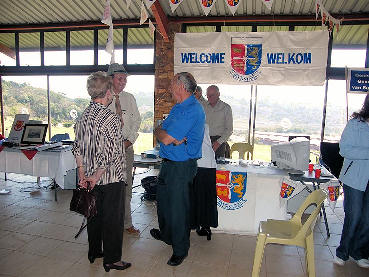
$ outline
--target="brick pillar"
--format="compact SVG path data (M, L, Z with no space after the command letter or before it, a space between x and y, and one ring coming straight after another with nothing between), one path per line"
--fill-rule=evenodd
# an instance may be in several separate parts
M174 39L175 33L181 32L181 23L169 23L169 42L164 42L162 37L158 32L156 35L156 50L155 71L155 81L154 104L154 128L157 121L163 119L163 114L168 114L174 103L171 99L170 95L165 95L168 91L170 83L174 76Z

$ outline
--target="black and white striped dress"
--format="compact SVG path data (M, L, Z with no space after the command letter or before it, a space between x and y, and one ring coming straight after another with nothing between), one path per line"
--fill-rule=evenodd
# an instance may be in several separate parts
M104 185L121 181L126 182L126 177L125 168L126 166L121 123L117 115L100 103L90 102L90 104L85 110L81 116L76 122L75 127L75 141L73 145L72 151L75 156L82 156L86 176L90 176L99 168L105 168L106 171L96 185Z

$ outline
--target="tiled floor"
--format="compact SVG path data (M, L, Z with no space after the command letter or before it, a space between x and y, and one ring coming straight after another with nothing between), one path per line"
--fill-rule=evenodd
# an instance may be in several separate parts
M7 175L12 181L5 182L3 172L0 176L0 190L4 188L11 190L10 194L0 196L0 276L50 276L54 277L63 276L163 276L251 276L256 237L215 233L210 241L191 232L191 246L189 255L179 267L170 267L166 263L171 254L171 247L151 238L149 230L157 226L156 207L152 202L141 202L142 187L135 190L132 202L134 224L142 230L140 237L124 234L123 259L132 263L132 267L122 272L112 271L105 273L100 258L91 265L87 259L87 235L85 231L77 241L73 238L82 221L81 217L68 211L72 191L58 191L58 202L53 201L54 192L44 189L36 193L22 192L21 188L37 185L34 177L11 174ZM331 276L369 276L369 270L361 269L352 262L348 262L343 268L332 264L333 255L339 242L344 214L341 201L338 202L334 212L327 206L328 220L332 235L327 240L324 225L321 219L315 227L315 252L316 276L326 277ZM266 249L260 276L277 277L307 276L303 249L291 246L269 245ZM46 186L50 181L43 179L40 186Z

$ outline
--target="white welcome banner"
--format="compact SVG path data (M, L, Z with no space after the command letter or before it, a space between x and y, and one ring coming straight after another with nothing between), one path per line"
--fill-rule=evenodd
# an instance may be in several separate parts
M323 85L326 78L326 69L328 49L328 31L296 32L256 32L245 33L237 32L203 33L179 33L175 34L174 51L174 73L186 71L193 74L198 83L211 84L239 84L280 85Z

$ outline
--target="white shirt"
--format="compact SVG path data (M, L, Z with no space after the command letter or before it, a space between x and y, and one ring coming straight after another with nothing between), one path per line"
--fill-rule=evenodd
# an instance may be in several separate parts
M136 140L138 136L138 131L140 127L141 122L141 118L138 109L134 96L128 92L122 91L119 95L120 102L122 110L123 124L124 122L123 129L123 138L129 140L133 145ZM108 106L110 110L116 113L115 104L115 98L114 96L112 103Z
M207 168L216 168L216 165L215 154L213 150L212 145L209 134L209 126L205 123L204 136L202 146L202 158L198 160L197 159L197 163L198 167Z
M208 102L203 105L204 110L206 114L206 122L209 126L209 130L210 136L221 136L217 140L219 144L227 141L231 135L233 131L233 120L231 107L226 103L220 100L219 100L213 108Z

